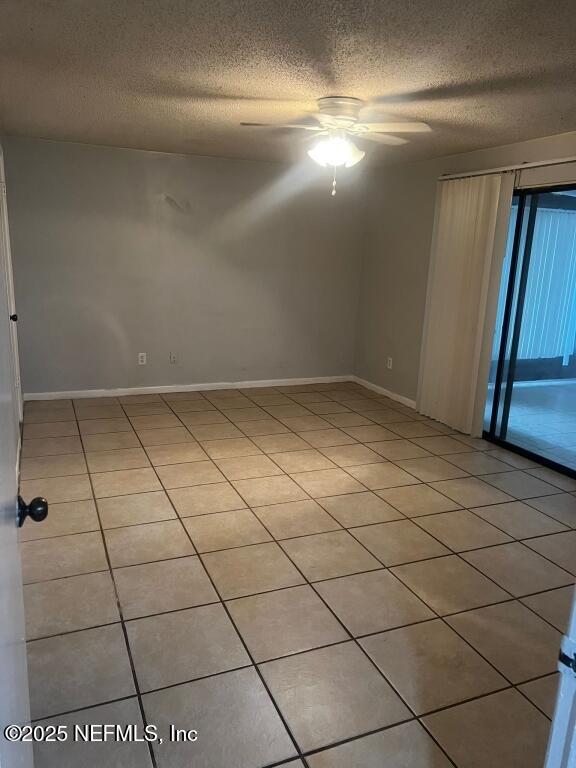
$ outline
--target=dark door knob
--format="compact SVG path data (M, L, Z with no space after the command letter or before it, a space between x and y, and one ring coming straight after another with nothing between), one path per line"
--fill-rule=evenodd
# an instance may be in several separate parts
M18 498L18 527L22 527L27 516L28 516L35 522L41 522L48 516L48 503L46 499L41 497L37 497L32 500L28 506L20 495Z
M18 318L18 315L16 314L11 314L9 317L10 320L14 322L17 322Z

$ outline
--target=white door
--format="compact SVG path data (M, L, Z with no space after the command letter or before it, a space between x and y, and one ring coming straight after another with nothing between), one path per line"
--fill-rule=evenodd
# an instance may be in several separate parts
M12 338L14 325L9 318L13 311L9 298L12 294L12 286L8 286L8 275L12 274L8 264L9 252L6 247L8 233L0 230L0 768L33 768L32 750L30 744L12 743L6 740L3 734L5 726L12 723L23 724L29 721L29 706L24 627L23 603L19 551L17 537L17 473L19 438L19 410ZM0 228L5 220L0 209ZM1 205L5 205L5 196L1 195Z
M7 204L7 197L2 149L0 145L0 248L4 255L2 259L5 274L9 317L11 321L10 328L10 341L12 350L14 387L15 391L17 424L23 419L23 407L21 389L17 333L16 324L17 316L14 292L11 257Z
M576 592L575 590L570 621L567 633L563 639L559 664L560 680L555 710L548 748L546 763L546 768L574 768L576 764Z

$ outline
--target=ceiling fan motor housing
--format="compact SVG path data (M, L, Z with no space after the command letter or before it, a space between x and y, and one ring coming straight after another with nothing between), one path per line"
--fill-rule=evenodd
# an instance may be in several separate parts
M355 98L331 96L318 99L317 103L320 113L331 117L336 118L344 124L353 124L358 121L360 110L365 102Z

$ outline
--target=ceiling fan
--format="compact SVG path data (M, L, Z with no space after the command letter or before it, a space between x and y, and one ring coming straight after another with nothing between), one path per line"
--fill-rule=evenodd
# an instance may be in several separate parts
M240 123L244 126L304 130L321 139L308 152L309 156L321 166L329 166L335 168L339 166L352 167L364 157L365 153L357 147L351 139L368 140L392 146L397 146L407 143L406 139L393 135L400 133L419 133L431 131L430 126L423 122L364 122L360 120L360 110L367 105L362 100L350 97L326 97L318 99L318 112L310 114L306 121L286 124Z

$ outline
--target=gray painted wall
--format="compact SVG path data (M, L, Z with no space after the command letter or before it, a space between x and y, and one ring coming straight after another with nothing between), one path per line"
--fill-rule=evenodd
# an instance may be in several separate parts
M360 175L351 176L334 199L329 194L331 180L311 163L300 166L174 155L20 139L5 139L4 143L23 384L25 393L285 378L346 375L353 371L363 232ZM148 365L137 366L137 352L148 352ZM170 351L176 354L177 365L169 364Z
M416 398L419 363L437 180L440 174L480 170L526 162L543 161L576 156L576 133L572 133L443 158L382 168L371 172L366 193L369 228L363 262L357 333L355 372L360 377L410 399ZM394 358L391 371L386 366L387 357Z
M405 397L415 398L416 393L437 176L444 173L480 170L503 165L576 156L576 134L572 133L459 155L352 174L332 199L326 174L311 163L295 166L163 154L29 140L4 140L24 390L38 392L355 374ZM148 352L148 366L136 365L137 352ZM169 352L176 352L177 365L169 365ZM386 369L386 357L393 357L393 369Z

